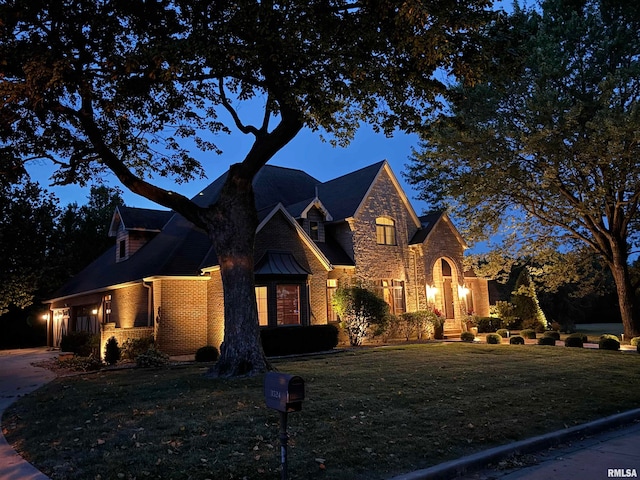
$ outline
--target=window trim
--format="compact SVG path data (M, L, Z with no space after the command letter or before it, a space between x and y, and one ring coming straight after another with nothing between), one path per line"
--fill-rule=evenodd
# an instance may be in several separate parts
M376 230L376 242L378 245L382 245L397 246L397 239L396 222L392 218L384 216L376 218L375 222Z
M311 316L309 300L310 295L308 281L306 276L283 276L258 276L255 281L255 288L262 287L266 287L266 300L267 324L260 324L260 328L286 328L300 326L309 325ZM292 285L297 287L298 291L298 313L299 323L295 324L283 324L278 322L278 304L277 291L279 285ZM256 295L256 303L259 301Z

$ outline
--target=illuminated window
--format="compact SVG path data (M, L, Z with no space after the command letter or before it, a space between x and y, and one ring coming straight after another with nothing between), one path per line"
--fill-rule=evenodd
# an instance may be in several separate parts
M278 284L276 287L277 311L277 325L300 325L300 286L295 284Z
M404 285L404 281L392 280L381 280L380 283L381 296L389 306L391 314L398 315L406 312Z
M111 295L105 295L104 298L104 323L110 323L111 321L111 305L112 299Z
M327 279L327 320L330 322L334 322L339 320L338 316L333 306L333 298L337 289L338 283L337 279Z
M376 220L376 235L377 243L381 245L396 245L396 235L395 222L391 219L384 217L378 217Z
M268 326L267 290L267 286L256 286L255 289L257 304L258 317L260 326Z

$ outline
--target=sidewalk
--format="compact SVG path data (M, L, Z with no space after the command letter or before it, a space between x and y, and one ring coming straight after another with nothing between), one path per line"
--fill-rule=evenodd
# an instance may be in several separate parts
M425 469L394 477L392 480L429 480L436 479L483 480L570 480L574 479L587 480L601 480L609 478L637 478L640 473L640 408L578 426L487 450ZM512 464L520 468L506 469ZM528 467L525 463L534 464Z
M47 369L32 366L31 363L48 359L55 356L58 352L51 352L44 348L32 348L28 349L0 351L0 419L6 408L20 397L29 393L55 378L55 374ZM0 480L48 480L48 478L16 453L6 440L4 436L0 430Z
M533 455L529 455L525 460L534 460L537 464L516 469L489 470L483 470L473 475L461 477L461 480L489 480L493 479L508 480L541 480L552 479L557 480L578 478L582 480L600 480L610 478L637 478L640 473L640 422L634 425L572 442L561 446L548 449Z

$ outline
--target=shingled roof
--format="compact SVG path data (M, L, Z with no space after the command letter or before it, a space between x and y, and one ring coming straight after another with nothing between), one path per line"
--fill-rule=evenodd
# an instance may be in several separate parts
M151 276L196 276L201 274L201 269L217 265L217 256L206 233L175 212L127 207L121 206L115 213L126 229L160 232L126 261L116 262L115 246L102 255L57 291L52 298L57 299L107 288L111 286L140 281ZM253 180L256 207L261 219L279 203L286 208L293 206L290 211L295 217L302 207L318 197L334 221L342 220L355 214L385 162L383 161L323 183L301 170L268 165L264 166ZM353 265L353 260L334 242L328 239L326 244L317 243L318 248L333 265ZM197 205L206 206L216 201L227 176L227 172L218 178L192 199Z
M318 196L324 205L331 214L334 220L342 220L353 216L362 202L372 184L385 162L382 161L318 185Z
M160 232L175 213L171 211L148 209L132 207L121 205L116 208L109 231L109 236L115 236L117 232L117 222L120 221L126 230L135 230L156 232Z

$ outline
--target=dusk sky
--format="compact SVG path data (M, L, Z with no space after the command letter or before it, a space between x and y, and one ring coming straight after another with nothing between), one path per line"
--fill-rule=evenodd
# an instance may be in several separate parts
M415 199L416 193L406 182L403 175L413 148L418 146L418 136L398 133L391 139L373 132L370 127L363 125L350 145L346 148L334 147L320 139L319 133L305 129L272 159L269 164L303 170L321 181L329 180L382 160L387 160L419 215L430 209L429 205ZM194 180L186 184L177 185L170 179L159 178L152 181L161 186L178 192L188 197L194 196L205 187L228 169L231 164L241 161L249 150L253 137L235 130L231 135L220 135L216 139L223 152L222 156L206 152L194 151L194 156L202 162L207 178ZM63 205L76 201L79 205L86 203L90 188L82 188L76 185L50 187L50 176L54 170L49 161L37 161L27 165L31 178L55 193ZM122 187L115 177L110 175L102 180L109 185L120 187L124 192L124 200L127 205L144 208L163 208L140 196L134 194ZM511 1L499 1L494 3L496 9L505 7L510 10ZM525 5L532 2L524 0Z

